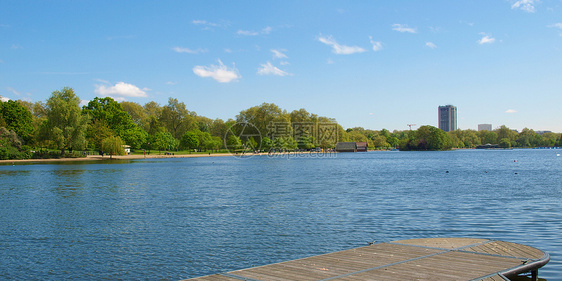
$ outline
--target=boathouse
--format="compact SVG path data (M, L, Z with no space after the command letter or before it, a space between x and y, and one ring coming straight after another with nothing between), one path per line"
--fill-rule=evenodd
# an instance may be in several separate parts
M359 152L367 152L368 146L367 142L357 142L356 145L356 151Z
M338 152L356 152L357 150L357 143L355 142L337 142L335 150Z
M368 148L368 146L367 142L339 142L336 144L336 148L335 148L337 152L366 152Z

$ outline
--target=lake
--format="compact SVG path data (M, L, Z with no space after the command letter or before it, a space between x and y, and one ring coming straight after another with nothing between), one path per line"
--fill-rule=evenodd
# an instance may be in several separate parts
M152 159L127 161L0 165L0 279L96 279L124 279L177 280L283 261L363 246L369 242L432 237L461 237L490 238L529 245L550 253L551 261L539 271L539 276L549 281L562 279L562 161L561 150L518 149L512 150L461 150L441 152L380 152L325 154L277 157L266 156Z

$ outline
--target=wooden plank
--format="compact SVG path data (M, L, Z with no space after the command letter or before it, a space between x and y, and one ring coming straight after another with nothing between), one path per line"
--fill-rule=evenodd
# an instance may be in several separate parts
M391 243L397 243L409 245L414 245L427 247L447 249L457 249L459 248L477 244L490 241L489 239L464 238L431 238L429 239L414 239L394 241Z
M290 280L293 278L304 280L319 280L352 273L420 257L442 252L441 250L384 243L323 255L276 264L236 271L231 273L248 278L263 280ZM298 274L299 278L294 277L295 272Z
M499 241L494 241L489 243L465 249L467 251L471 251L475 252L493 254L497 255L510 256L522 258L533 259L539 259L545 256L543 252L535 248L528 246L509 242Z
M376 280L470 280L487 277L481 280L491 281L504 280L499 273L525 265L527 259L536 261L541 260L541 266L548 261L548 255L537 249L521 244L483 239L463 238L429 238L404 240L385 243L380 243L368 246L295 260L196 278L191 280L206 281L261 280L273 281L292 280L312 281L317 280L353 280L357 281Z

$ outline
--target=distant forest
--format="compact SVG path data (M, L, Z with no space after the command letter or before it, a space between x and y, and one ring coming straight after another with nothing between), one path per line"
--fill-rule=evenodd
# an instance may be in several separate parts
M78 157L86 152L101 152L108 147L120 147L121 143L130 146L133 151L145 150L174 151L206 151L210 152L231 151L307 150L319 147L325 149L334 148L337 142L367 142L370 149L431 150L446 150L456 148L474 148L480 145L493 144L503 148L520 147L524 148L562 146L561 133L545 133L540 135L528 127L517 133L504 125L492 131L460 130L445 132L433 126L425 125L415 130L391 131L384 129L378 131L357 127L344 130L334 119L317 115L302 109L289 112L271 103L265 103L243 110L232 119L224 120L207 118L187 109L186 104L170 97L166 105L161 105L153 101L143 104L126 101L118 102L109 97L97 97L81 108L80 99L70 87L53 92L46 102L30 102L21 100L0 102L0 159L20 159L60 157Z

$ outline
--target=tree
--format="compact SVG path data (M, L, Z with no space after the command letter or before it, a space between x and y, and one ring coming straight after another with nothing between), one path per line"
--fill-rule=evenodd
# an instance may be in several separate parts
M100 121L93 121L87 128L86 133L86 137L89 141L88 142L88 148L93 150L93 148L103 152L102 144L103 140L107 139L107 138L115 136L115 134L104 122Z
M176 138L181 138L186 131L196 129L198 128L197 123L195 119L196 114L187 110L185 104L181 102L174 98L169 98L168 105L164 106L161 113L159 121L161 122L168 132L172 134Z
M240 139L236 136L232 134L231 134L224 140L224 144L225 148L231 152L235 151L241 148L242 147L242 143Z
M151 146L159 150L159 151L164 150L174 150L178 147L179 143L179 141L173 137L170 133L166 132L159 132L152 136L151 142Z
M142 128L144 128L143 123L147 121L148 117L142 105L139 104L134 102L126 101L122 101L121 103L122 109L130 115L133 122Z
M255 127L262 137L268 137L272 138L281 136L284 137L292 136L292 130L290 118L286 111L283 110L274 104L264 103L242 111L236 116L236 122L241 123L248 123ZM233 132L237 134L241 132Z
M193 149L197 148L200 144L198 136L196 132L191 131L187 131L182 137L180 141L180 146L187 149Z
M511 140L510 142L509 138L504 138L499 141L499 147L504 148L511 148Z
M408 136L408 139L403 139L400 143L400 150L444 150L452 148L452 139L447 133L440 129L429 125L425 125L417 129L414 135Z
M221 119L216 119L212 121L209 128L210 132L213 137L218 137L223 138L225 135L228 129L228 127L225 122Z
M481 142L481 144L497 144L498 142L498 136L496 132L492 131L483 130L483 131L478 132Z
M381 135L374 137L373 142L374 147L382 148L386 148L391 146L390 145L387 141L387 139L385 136Z
M5 127L9 130L13 130L25 143L31 141L34 133L33 118L31 113L26 107L22 106L18 101L9 100L5 102L0 101L0 119L2 119Z
M51 96L47 101L47 120L42 125L43 134L47 139L52 141L57 148L61 150L62 155L67 148L72 154L72 149L80 149L84 148L86 143L85 134L89 117L82 114L80 107L80 99L74 92L72 88L65 87L60 91L54 91Z
M125 155L125 152L123 146L123 142L120 138L119 136L110 136L102 141L102 150L106 153L110 155L111 160L113 155Z
M89 102L87 106L84 106L83 111L85 114L89 114L94 122L102 122L106 124L108 128L109 128L124 141L133 148L138 149L146 140L147 135L133 120L131 116L128 112L124 111L121 105L110 97L100 98L97 97Z
M210 133L209 132L205 132L198 130L196 130L197 137L199 141L199 146L198 146L200 150L206 149L209 145L210 142L212 142L212 137Z
M495 131L497 134L498 139L497 140L498 142L503 139L506 138L511 142L511 141L515 141L516 137L517 137L517 133L504 125L501 126L501 127L495 130Z
M162 112L162 107L157 103L153 101L147 103L143 106L143 110L145 114L147 120L142 121L142 127L149 135L153 135L159 132L164 132L165 129L159 120Z

